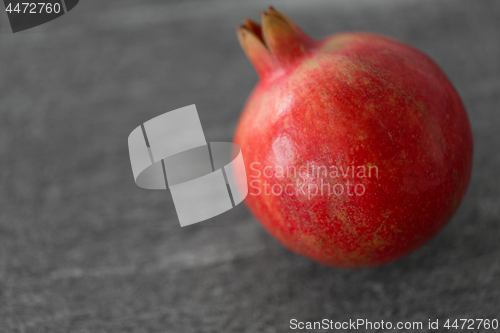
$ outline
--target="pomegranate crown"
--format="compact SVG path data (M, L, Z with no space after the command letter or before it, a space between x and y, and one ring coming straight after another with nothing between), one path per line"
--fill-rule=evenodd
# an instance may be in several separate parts
M299 59L308 54L310 49L314 46L315 41L308 36L289 18L272 7L268 7L268 12L260 12L262 25L247 18L237 29L238 38L243 49L257 71L262 78L279 69L283 69L290 68Z

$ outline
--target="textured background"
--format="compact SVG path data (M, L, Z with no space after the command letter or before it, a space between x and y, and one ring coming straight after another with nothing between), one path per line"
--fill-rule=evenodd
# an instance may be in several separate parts
M264 231L243 205L207 222L180 229L169 191L148 191L137 188L133 181L127 149L127 135L139 124L159 114L196 103L208 141L230 141L242 106L258 77L236 42L235 26L246 17L255 18L270 2L217 0L183 1L83 1L70 13L49 24L21 33L0 32L0 332L288 332L289 319L312 321L327 318L339 321L360 318L385 321L500 317L500 138L500 1L269 1L315 38L346 30L376 31L408 42L428 54L444 69L463 98L471 120L475 143L473 174L469 190L452 222L425 246L404 259L382 267L350 271L322 266L287 251Z

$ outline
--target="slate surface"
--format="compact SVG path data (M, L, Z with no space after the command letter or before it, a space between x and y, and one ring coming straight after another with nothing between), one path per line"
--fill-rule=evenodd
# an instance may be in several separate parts
M0 332L288 332L290 319L315 321L327 318L337 321L364 318L374 321L422 321L461 318L500 318L500 153L500 1L485 1L269 1L315 38L346 30L376 31L402 40L426 52L444 69L462 96L470 116L475 142L474 165L470 188L453 220L439 235L410 256L383 267L358 270L345 270L322 266L287 251L260 227L243 205L212 220L180 229L169 192L140 190L133 182L127 148L127 135L140 123L164 112L196 103L208 141L230 141L242 106L258 77L237 43L234 27L246 17L258 18L258 13L270 3L262 1L104 1L83 1L67 15L42 27L17 34L0 32Z

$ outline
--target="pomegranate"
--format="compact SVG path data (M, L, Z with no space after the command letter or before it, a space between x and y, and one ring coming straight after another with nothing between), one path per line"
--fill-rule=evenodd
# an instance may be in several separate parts
M234 142L241 147L245 162L249 193L245 201L252 212L268 231L289 249L324 264L345 267L361 267L385 264L409 254L433 237L451 218L465 194L470 179L473 144L468 116L460 97L442 70L428 57L413 47L391 38L371 33L349 32L333 35L318 41L310 38L286 16L271 7L261 14L262 26L248 19L237 31L242 47L258 73L260 80L248 99L235 133Z

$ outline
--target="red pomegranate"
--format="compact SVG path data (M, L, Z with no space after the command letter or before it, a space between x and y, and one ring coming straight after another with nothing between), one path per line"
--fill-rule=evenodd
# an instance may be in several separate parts
M248 19L238 29L238 36L245 52L259 74L260 80L247 101L236 131L234 142L241 147L246 167L249 193L245 202L256 217L270 233L291 250L325 264L346 267L376 266L390 262L409 254L433 237L451 218L465 194L470 179L473 144L468 116L460 97L442 70L428 57L416 49L399 41L378 34L350 32L333 35L318 41L311 39L287 17L271 7L267 13L261 13L262 26Z

